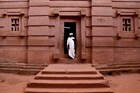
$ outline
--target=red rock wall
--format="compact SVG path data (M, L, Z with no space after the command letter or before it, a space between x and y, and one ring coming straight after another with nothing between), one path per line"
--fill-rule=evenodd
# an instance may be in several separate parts
M27 46L28 34L28 0L0 0L0 62L10 61L11 62L27 62L27 56L28 58L27 51ZM21 20L20 23L23 26L20 29L20 31L11 31L11 21L12 17L13 19L18 18Z
M78 32L79 36L78 39L80 43L80 49L78 50L81 63L82 62L88 62L86 63L93 62L103 63L114 62L133 62L140 61L140 6L140 1L138 0L80 0L67 0L69 1L63 0L6 0L1 0L0 3L0 61L2 62L4 61L32 63L51 63L60 60L61 55L62 51L60 50L61 44L60 40L61 36L60 33L62 29L61 26L61 21L66 19L70 20L75 20L79 25ZM132 32L126 32L122 31L122 19L129 16L132 17ZM20 20L20 31L11 31L11 25L9 20L17 18L17 16Z
M121 39L117 38L114 38L114 61L119 62L140 62L140 24L139 26L140 22L140 1L138 0L133 0L133 3L132 0L113 0L112 4L113 8L113 24L114 24L113 26L114 36L118 34L120 38ZM127 33L128 32L124 33L122 30L120 24L121 24L120 22L121 18L126 17L131 17L129 16L133 17L133 25L131 29L132 29L132 31Z

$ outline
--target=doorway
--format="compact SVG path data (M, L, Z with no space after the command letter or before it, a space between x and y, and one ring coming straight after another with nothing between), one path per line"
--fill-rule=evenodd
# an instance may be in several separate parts
M73 35L75 39L74 38L75 48L75 52L76 56L75 54L75 59L80 59L80 55L81 51L80 52L81 47L80 44L81 46L80 28L80 18L75 17L77 18L62 17L60 21L60 27L59 40L60 38L59 43L60 57L62 59L66 59L70 58L68 56L67 41L68 37L69 37L69 33L73 33Z
M67 40L69 36L69 33L73 33L74 41L76 47L76 22L64 22L64 53L67 54L68 54L68 50L66 46L67 46ZM76 52L76 49L75 50Z

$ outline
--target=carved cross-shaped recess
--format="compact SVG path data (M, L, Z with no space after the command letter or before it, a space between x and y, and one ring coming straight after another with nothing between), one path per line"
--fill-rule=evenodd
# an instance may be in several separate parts
M122 20L123 22L122 26L123 24L123 31L131 31L131 19L125 19L125 18Z
M19 31L19 19L11 19L11 31Z

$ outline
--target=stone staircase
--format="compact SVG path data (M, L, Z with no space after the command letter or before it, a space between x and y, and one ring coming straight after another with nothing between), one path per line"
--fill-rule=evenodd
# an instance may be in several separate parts
M49 66L45 68L35 76L36 77L27 84L27 88L25 89L25 93L113 93L112 89L109 87L108 83L100 73L93 67L92 68L90 64L54 64L50 64Z

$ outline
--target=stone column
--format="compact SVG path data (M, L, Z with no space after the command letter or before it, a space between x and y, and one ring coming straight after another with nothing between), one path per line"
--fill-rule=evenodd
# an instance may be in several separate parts
M44 63L49 62L49 43L50 45L49 40L49 0L30 0L29 5L29 12L28 27L29 27L28 30L28 63Z
M92 6L91 12L92 20L92 60L93 64L95 62L102 63L113 62L113 21L112 14L113 16L112 9L112 4L111 0L92 0L91 6Z
M86 23L85 23L86 21L85 20L86 20L86 12L84 11L85 12L83 16L81 12L81 59L84 59L84 60L87 59L87 54L86 54L86 44L85 41L86 41L85 38L86 37L85 31L86 32L86 27L85 26ZM81 11L82 12L82 11Z

